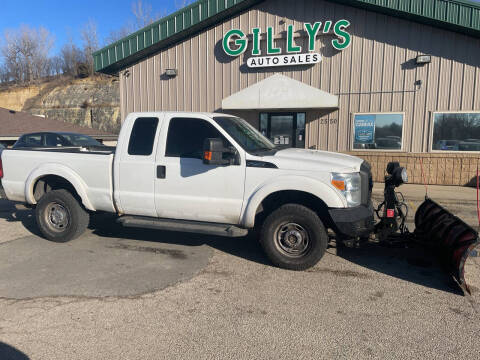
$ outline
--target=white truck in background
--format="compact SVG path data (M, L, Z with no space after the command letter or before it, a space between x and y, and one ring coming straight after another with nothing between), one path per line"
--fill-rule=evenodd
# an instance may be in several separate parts
M124 122L115 152L84 148L65 148L4 150L0 159L0 176L7 198L35 207L37 224L45 238L58 242L65 242L80 236L88 226L90 214L96 212L116 213L121 224L128 227L139 227L237 237L245 236L250 229L259 229L261 244L267 255L276 266L296 270L303 270L315 265L325 253L328 241L327 228L332 229L340 238L353 238L366 236L372 231L374 221L371 200L372 183L369 164L358 158L342 154L314 150L278 148L243 119L225 114L162 112L130 114Z

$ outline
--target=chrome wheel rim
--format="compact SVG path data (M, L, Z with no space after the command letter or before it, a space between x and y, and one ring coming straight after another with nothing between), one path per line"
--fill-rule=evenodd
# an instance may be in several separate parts
M275 244L278 250L283 254L289 257L298 258L303 256L309 251L310 245L310 241L308 232L300 225L296 223L291 222L287 223L284 223L278 226L275 232Z
M66 230L69 224L69 214L66 208L62 205L58 203L51 203L47 205L45 213L45 218L46 222L51 230L58 232L62 232Z

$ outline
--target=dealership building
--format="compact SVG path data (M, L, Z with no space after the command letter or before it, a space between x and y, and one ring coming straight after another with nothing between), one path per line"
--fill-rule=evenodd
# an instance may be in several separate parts
M397 160L408 168L411 182L420 183L425 179L430 184L463 185L473 182L480 159L480 4L462 0L200 0L95 53L94 58L96 71L119 76L122 119L131 112L148 111L183 111L222 112L242 116L277 145L350 153L361 157L371 162L375 180L382 182L387 161Z

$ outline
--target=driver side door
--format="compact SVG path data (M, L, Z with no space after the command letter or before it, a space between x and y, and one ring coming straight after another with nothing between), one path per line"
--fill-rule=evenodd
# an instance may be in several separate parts
M238 224L242 208L243 202L245 175L245 154L241 148L236 148L239 160L238 164L225 166L207 165L203 163L203 143L206 138L221 138L228 142L216 126L207 120L196 118L174 117L168 120L168 129L162 142L164 146L160 147L157 155L156 164L158 171L155 183L155 204L159 218L167 218L233 224Z

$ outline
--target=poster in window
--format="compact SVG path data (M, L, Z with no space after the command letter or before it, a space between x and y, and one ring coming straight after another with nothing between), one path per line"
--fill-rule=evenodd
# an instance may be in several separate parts
M374 144L375 134L375 115L356 115L354 121L355 143L366 144Z

